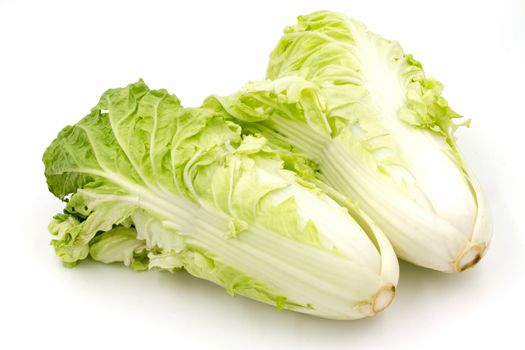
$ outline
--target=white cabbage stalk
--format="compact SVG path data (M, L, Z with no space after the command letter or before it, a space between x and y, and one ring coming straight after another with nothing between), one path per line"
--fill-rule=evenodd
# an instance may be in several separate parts
M298 24L287 28L284 35L271 55L266 81L250 83L238 93L228 97L214 97L207 101L212 106L216 100L233 116L243 123L246 132L259 133L274 141L275 146L284 149L289 145L318 164L320 179L355 201L385 232L400 258L425 267L448 272L462 271L476 264L486 251L492 232L485 201L478 183L463 161L452 134L458 126L451 121L459 117L441 96L442 86L437 80L425 78L421 64L409 55L405 55L397 42L388 40L368 31L362 23L333 12L317 12L299 18Z
M67 202L64 213L56 216L49 227L56 238L53 242L56 252L68 266L89 257L105 263L121 262L137 270L156 269L172 271L184 269L193 275L213 282L225 288L231 295L238 294L286 309L333 319L354 319L373 315L387 307L394 296L398 278L397 258L386 237L364 214L345 209L313 185L300 179L292 171L283 169L283 162L262 137L242 136L240 127L217 112L204 108L187 109L181 107L178 99L164 90L151 90L141 81L125 88L108 90L88 115L75 125L65 127L44 154L45 172L50 191Z

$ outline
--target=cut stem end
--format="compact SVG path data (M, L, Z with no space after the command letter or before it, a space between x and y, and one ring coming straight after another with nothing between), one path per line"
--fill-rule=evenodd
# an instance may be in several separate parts
M453 264L456 272L461 272L466 270L472 267L478 263L481 259L485 250L485 244L477 244L475 245L468 245L465 249L456 259Z
M372 308L374 313L380 312L387 308L391 303L395 295L396 290L394 286L388 285L381 288L376 294L373 301Z

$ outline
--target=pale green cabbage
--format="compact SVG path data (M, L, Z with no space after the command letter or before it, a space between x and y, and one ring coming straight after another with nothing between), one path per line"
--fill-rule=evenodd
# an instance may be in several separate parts
M241 135L240 126L225 118L225 114L210 108L183 108L177 98L163 90L151 90L140 81L125 88L108 90L87 116L73 126L65 127L44 153L45 173L50 191L67 202L63 214L56 215L49 227L55 238L52 243L59 257L70 267L88 257L106 263L120 262L137 270L156 269L172 271L184 269L193 275L213 282L225 288L228 293L243 295L285 309L336 319L353 319L371 315L385 308L393 297L398 278L398 265L393 250L382 232L361 212L343 208L316 186L299 178L293 171L285 169L285 161L297 169L308 169L308 165L294 154L277 153L262 136Z
M297 24L288 28L271 55L266 81L249 83L242 91L227 97L211 97L206 103L220 111L219 102L227 112L241 122L246 133L265 136L278 148L303 155L317 163L319 168L318 178L353 200L380 226L392 243L398 256L421 266L448 272L461 271L477 263L486 250L492 233L487 210L479 185L465 164L456 146L453 134L458 125L452 120L460 117L449 106L441 94L443 87L438 81L426 78L420 63L411 56L404 54L398 43L369 32L362 23L333 12L322 11L299 17Z

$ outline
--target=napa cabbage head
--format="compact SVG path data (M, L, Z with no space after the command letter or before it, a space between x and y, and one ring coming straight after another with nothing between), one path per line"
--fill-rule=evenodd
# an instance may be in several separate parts
M66 204L64 212L55 216L48 228L55 237L52 243L57 254L66 265L72 266L89 257L104 263L119 262L136 270L157 269L171 271L183 269L193 275L217 283L232 295L239 294L284 309L335 319L353 319L371 315L385 308L392 299L398 279L397 260L385 236L365 215L357 210L350 211L339 205L316 186L301 179L292 171L286 169L286 164L301 164L296 155L276 152L263 137L241 134L241 127L216 110L208 108L183 108L177 98L164 90L152 90L141 81L123 88L107 90L88 115L74 125L65 127L47 149L43 157L49 190Z
M222 108L242 124L247 133L262 135L289 152L304 155L318 164L318 178L356 202L387 234L399 257L425 267L448 272L461 271L477 263L486 251L492 232L484 199L478 183L464 162L454 139L455 128L470 121L454 122L462 117L452 110L442 95L443 86L439 81L426 77L421 64L410 55L404 54L399 44L368 31L362 23L337 13L322 11L299 17L297 24L286 28L284 34L271 55L265 81L249 83L239 92L230 96L209 98L207 103L218 109Z

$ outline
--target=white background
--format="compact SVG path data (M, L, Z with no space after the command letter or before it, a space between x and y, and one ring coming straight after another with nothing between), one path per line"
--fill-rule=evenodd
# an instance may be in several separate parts
M524 182L525 120L525 1L219 1L84 1L0 1L0 257L2 264L0 283L0 347L4 349L34 348L73 349L139 348L202 349L368 349L519 348L523 334L523 314L525 310ZM495 237L487 255L475 269L456 275L446 275L402 263L397 299L385 312L373 318L350 322L330 321L278 310L240 297L231 298L221 288L183 273L172 274L155 272L135 273L120 266L86 262L73 269L64 269L54 255L46 227L51 216L63 207L47 190L40 155L61 128L83 117L106 88L123 86L142 77L153 88L165 88L178 95L186 106L197 105L210 93L228 94L238 89L245 81L263 78L269 52L277 42L284 26L295 23L295 16L319 9L337 10L364 21L372 31L400 41L406 51L422 61L428 74L445 82L445 96L457 111L473 119L472 128L458 132L460 147L483 186L494 217Z

